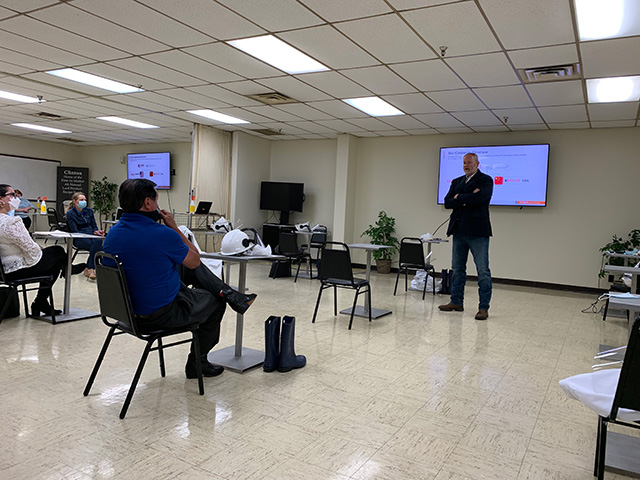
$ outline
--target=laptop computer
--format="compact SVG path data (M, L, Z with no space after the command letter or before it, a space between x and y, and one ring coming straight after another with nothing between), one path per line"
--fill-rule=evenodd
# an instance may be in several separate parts
M195 214L209 214L211 207L213 202L205 201L199 201L199 202L195 211Z

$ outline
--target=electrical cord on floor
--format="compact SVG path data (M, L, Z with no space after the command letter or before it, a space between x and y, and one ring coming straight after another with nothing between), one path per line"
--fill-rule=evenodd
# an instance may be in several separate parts
M603 300L607 300L608 294L606 293L602 295L601 295L588 307L580 311L583 313L599 313L600 308L599 310L597 307L598 303Z

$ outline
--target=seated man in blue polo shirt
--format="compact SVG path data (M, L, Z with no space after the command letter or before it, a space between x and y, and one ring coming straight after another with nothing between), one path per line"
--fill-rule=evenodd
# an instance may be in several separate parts
M219 342L220 326L227 302L236 312L243 313L255 299L256 295L245 295L233 290L201 263L198 250L181 232L171 214L165 210L159 210L155 183L147 179L129 179L122 183L119 190L119 203L124 212L118 223L111 228L104 242L104 252L118 255L123 264L134 311L143 327L149 330L179 326L197 319L199 323L198 338L202 360L203 376L213 377L222 374L223 367L210 364L207 360L207 353ZM189 355L185 368L186 378L197 378L195 357L193 351ZM181 281L179 265L183 266L198 288L189 288ZM157 222L161 218L165 225Z

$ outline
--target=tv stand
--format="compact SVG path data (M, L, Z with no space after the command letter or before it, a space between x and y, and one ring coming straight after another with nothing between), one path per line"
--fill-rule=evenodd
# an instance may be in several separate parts
M289 220L290 212L288 211L281 211L279 223L281 225L289 225Z

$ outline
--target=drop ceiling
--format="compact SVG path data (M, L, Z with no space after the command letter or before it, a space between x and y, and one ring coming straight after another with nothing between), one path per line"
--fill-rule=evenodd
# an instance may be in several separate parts
M640 36L585 42L578 41L572 0L145 0L1 0L0 9L0 90L31 96L41 95L46 102L26 104L0 99L0 133L80 145L95 145L189 141L194 122L278 140L332 138L342 133L364 137L581 128L639 127L639 102L589 105L586 98L585 79L606 76L640 75ZM226 41L271 33L329 67L327 72L289 75L228 45ZM49 75L45 71L69 67L144 88L144 93L116 94ZM517 70L579 63L583 79L525 84ZM407 115L373 118L346 104L340 99L374 95L383 98ZM210 109L252 122L244 125L228 125L187 114L187 110ZM247 96L278 91L300 103L267 106ZM117 116L159 126L152 130L133 129L95 119L101 116ZM61 135L24 130L11 125L22 121L72 131ZM264 128L278 132L278 136L262 135Z

